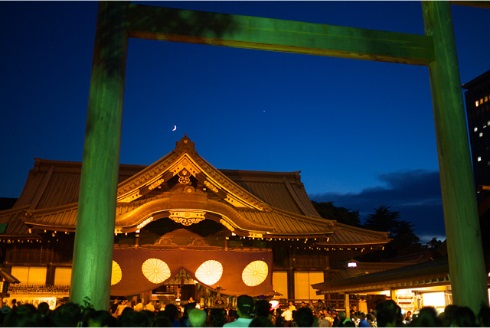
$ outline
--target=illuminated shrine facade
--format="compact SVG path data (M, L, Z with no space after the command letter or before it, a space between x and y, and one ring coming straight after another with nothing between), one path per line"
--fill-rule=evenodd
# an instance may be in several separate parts
M298 172L273 172L217 169L199 155L189 137L185 136L176 143L175 149L151 165L120 165L115 218L114 246L113 253L111 291L112 296L149 295L172 295L176 297L202 299L214 293L233 296L244 294L292 299L323 299L326 295L317 295L311 285L328 280L340 263L358 254L383 247L389 241L388 234L350 226L320 217L309 199ZM11 209L0 211L0 243L3 268L21 281L20 287L35 286L63 294L64 287L70 285L74 238L77 216L81 169L81 163L36 159L20 197Z

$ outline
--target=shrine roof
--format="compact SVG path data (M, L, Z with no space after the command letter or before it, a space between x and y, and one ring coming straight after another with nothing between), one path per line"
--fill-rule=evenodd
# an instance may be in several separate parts
M294 237L305 238L326 237L325 246L385 244L389 241L387 233L352 227L322 218L312 204L301 181L300 172L276 172L217 169L200 157L194 148L194 143L185 135L177 144L175 150L150 165L120 164L117 194L116 225L122 231L132 231L146 219L158 210L166 215L177 209L187 208L208 213L221 213L225 220L221 223L239 234L260 235L265 238ZM36 158L23 190L19 198L11 209L0 212L0 226L4 223L4 232L0 237L15 236L29 237L29 228L34 227L48 230L75 231L76 223L82 163L41 159ZM184 171L193 179L193 187L175 182Z

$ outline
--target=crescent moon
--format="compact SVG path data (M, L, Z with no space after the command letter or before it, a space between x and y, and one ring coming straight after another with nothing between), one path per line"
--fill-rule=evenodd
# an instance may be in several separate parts
M178 126L174 125L172 131L176 131L177 127Z

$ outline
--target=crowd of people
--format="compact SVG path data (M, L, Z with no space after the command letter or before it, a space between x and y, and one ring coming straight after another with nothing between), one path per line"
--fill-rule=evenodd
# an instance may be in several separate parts
M275 307L267 299L255 299L247 295L239 295L235 308L220 307L202 308L192 298L184 304L149 302L145 304L139 299L134 303L127 300L114 300L108 310L96 310L90 306L83 306L70 302L63 303L51 311L48 304L43 302L36 306L27 303L21 304L14 302L10 305L4 305L0 310L0 321L4 327L223 327L227 328L232 327L477 327L490 327L490 308L483 306L477 315L466 306L449 305L439 314L434 307L425 307L414 313L408 310L405 314L394 300L387 300L377 304L376 309L364 313L353 307L348 315L343 311L337 311L324 305L322 301L297 304L291 301L287 306Z

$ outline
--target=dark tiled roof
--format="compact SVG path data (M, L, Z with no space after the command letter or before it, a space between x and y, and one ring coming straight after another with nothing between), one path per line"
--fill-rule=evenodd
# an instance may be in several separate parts
M313 217L320 217L307 195L303 184L302 184L299 172L271 172L227 170L219 170L224 174L243 188L274 207L280 208L287 211Z

